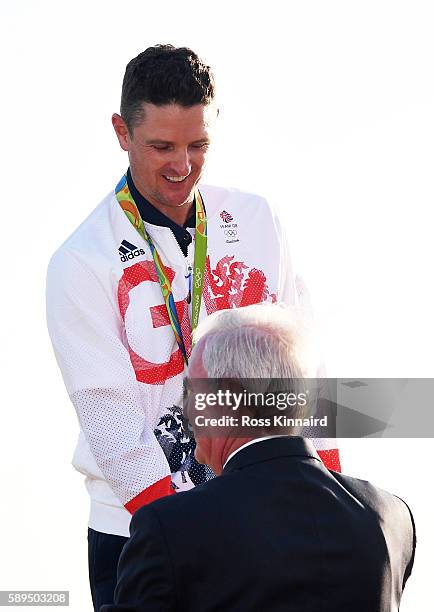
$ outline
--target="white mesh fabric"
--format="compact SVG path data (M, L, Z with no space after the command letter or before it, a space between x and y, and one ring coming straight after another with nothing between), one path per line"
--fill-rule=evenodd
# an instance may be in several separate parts
M151 430L144 425L145 414L136 414L134 394L133 389L104 389L86 389L72 394L71 398L79 416L81 424L98 465L112 488L124 505L147 487L168 474L167 462L161 452L161 448Z
M74 404L82 427L98 466L113 490L124 504L148 487L170 473L166 458L149 425L155 421L156 415L152 413L152 397L145 403L135 377L128 352L122 341L123 325L116 304L113 299L114 291L109 295L103 288L99 280L79 253L63 249L56 254L50 263L47 281L47 320L51 338L67 389Z

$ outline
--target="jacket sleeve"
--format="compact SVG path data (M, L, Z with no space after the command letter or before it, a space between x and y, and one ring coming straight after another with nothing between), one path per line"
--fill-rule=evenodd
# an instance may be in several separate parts
M80 252L60 250L53 257L49 265L47 280L47 323L56 356L67 390L76 409L80 424L97 465L112 489L127 509L132 513L143 504L172 492L169 467L163 452L147 422L146 411L140 396L139 384L135 378L128 351L123 342L124 330L116 299L116 290L111 290L110 279L104 282L90 269Z
M416 528L414 518L409 506L402 498L398 498L405 506L409 514L411 525L411 529L409 530L411 534L410 538L408 538L411 543L408 547L408 561L405 568L402 585L403 590L406 584L406 583L412 572L414 562L416 547L417 538L416 537ZM402 539L404 543L404 538L402 538Z
M132 518L130 529L130 537L125 545L120 557L118 567L118 579L114 599L114 605L103 606L100 612L171 612L178 608L176 604L176 598L175 579L166 539L156 512L150 505L140 509Z

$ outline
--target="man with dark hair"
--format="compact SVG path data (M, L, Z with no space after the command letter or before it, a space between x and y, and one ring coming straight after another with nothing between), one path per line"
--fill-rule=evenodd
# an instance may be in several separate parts
M195 442L184 429L181 406L183 372L190 356L192 332L202 318L215 311L278 299L292 304L296 298L294 281L279 222L264 198L234 190L202 185L198 189L218 112L215 102L214 80L209 67L190 49L159 44L144 51L128 64L122 87L121 114L115 113L111 120L121 147L128 152L129 168L113 190L55 253L49 265L47 284L47 316L50 335L70 398L77 411L81 432L72 464L84 475L91 502L88 537L90 585L95 609L113 600L118 557L129 534L130 516L140 507L159 498L192 487L214 476L209 468L194 461ZM339 465L334 443L321 445L322 456L331 468Z
M189 107L199 104L208 105L214 100L215 92L214 78L208 66L204 65L193 51L187 48L180 48L176 49L170 45L159 45L149 48L130 61L127 66L123 82L121 101L121 114L131 134L134 128L144 120L143 102L147 102L159 106L170 104L177 104L183 107Z

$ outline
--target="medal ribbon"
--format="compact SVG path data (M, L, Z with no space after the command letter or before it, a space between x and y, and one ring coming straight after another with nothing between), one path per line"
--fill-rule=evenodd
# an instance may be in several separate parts
M159 254L151 238L147 232L137 206L129 189L125 174L119 182L115 189L115 194L120 205L129 220L148 244L152 254L163 297L172 329L177 343L186 365L188 364L188 357L173 296L171 284ZM203 288L207 246L207 222L202 197L197 189L195 195L196 212L195 239L195 249L193 271L192 321L191 325L193 333L198 325Z

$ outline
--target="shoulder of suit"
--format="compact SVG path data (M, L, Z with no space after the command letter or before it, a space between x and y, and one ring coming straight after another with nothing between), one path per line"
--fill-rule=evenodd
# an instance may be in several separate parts
M410 509L406 502L397 496L390 492L373 485L371 482L345 475L337 472L330 471L334 478L340 482L345 488L350 493L360 502L366 507L371 509L381 515L389 513L401 516L403 520L410 522L412 518Z

